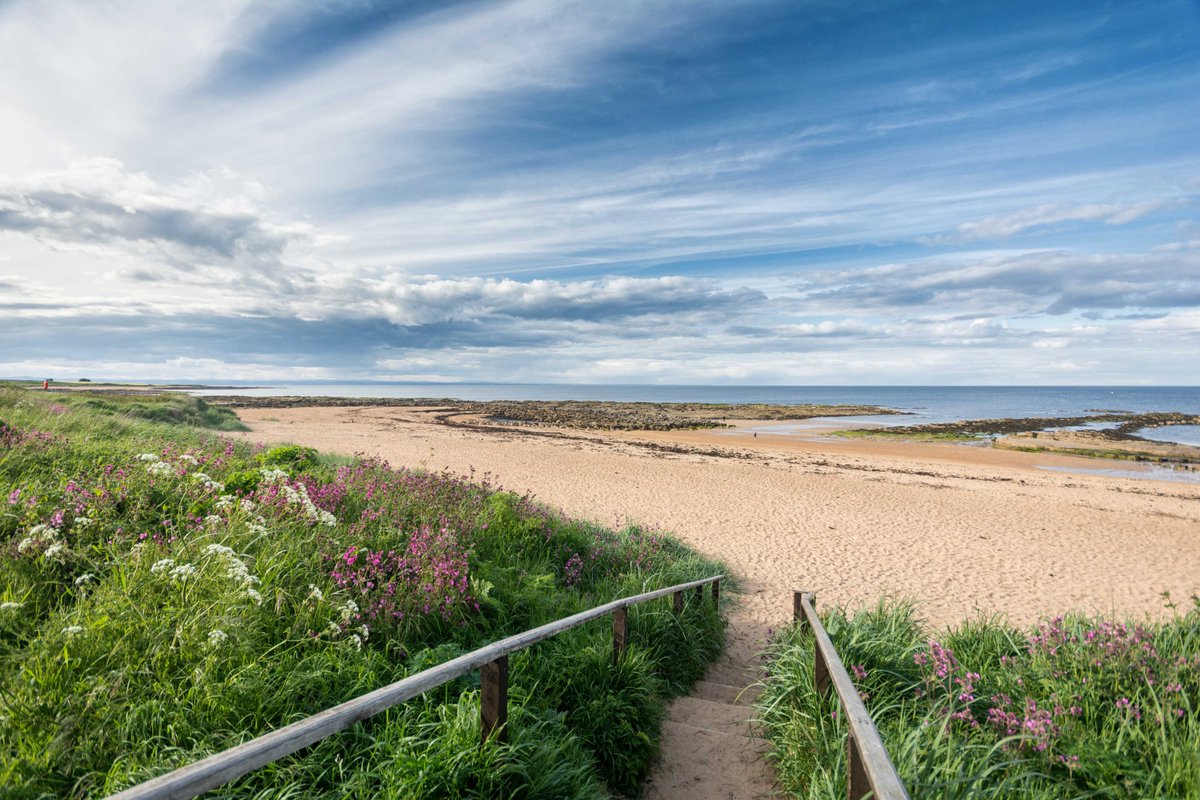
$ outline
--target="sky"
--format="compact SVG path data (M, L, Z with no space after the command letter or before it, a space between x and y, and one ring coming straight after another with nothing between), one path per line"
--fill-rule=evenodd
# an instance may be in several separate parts
M0 0L0 376L187 381L383 380L681 384L912 385L1200 384L1200 0L930 2L810 0L408 0L205 0Z

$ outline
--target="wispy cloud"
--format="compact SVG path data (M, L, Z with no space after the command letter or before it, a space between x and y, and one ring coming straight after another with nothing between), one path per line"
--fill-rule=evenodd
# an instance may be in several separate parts
M959 360L987 358L980 381L1011 371L1052 382L1055 370L1108 377L1178 374L1160 363L1160 351L1195 352L1200 291L1194 212L1200 191L1200 124L1183 99L1200 92L1200 24L1177 5L1147 3L1108 17L1084 2L998 7L875 4L870 14L823 2L455 2L290 4L259 0L167 5L128 0L53 4L16 0L0 7L0 347L12 372L34 362L83 367L87 355L134 375L217 376L222 364L269 375L372 376L604 380L715 381L970 380Z

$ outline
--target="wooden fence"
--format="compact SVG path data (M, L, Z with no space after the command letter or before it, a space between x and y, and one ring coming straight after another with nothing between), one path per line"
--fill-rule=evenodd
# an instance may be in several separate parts
M481 670L481 738L503 737L507 713L508 655L550 637L606 615L612 614L614 664L627 647L627 607L671 595L676 613L684 608L684 593L692 589L697 600L703 600L703 587L710 584L714 607L719 607L721 575L620 599L504 639L324 711L111 796L111 800L187 800L222 785L473 670Z
M793 600L794 619L810 627L814 636L814 683L818 692L827 693L831 687L836 691L849 727L847 746L847 795L850 800L860 800L869 797L875 800L909 800L909 796L892 763L880 736L855 686L847 672L815 609L815 593L796 591Z

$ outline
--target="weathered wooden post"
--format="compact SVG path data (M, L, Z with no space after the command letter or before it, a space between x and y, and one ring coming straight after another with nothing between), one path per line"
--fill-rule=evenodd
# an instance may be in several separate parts
M873 794L873 790L868 779L862 757L854 733L850 732L847 738L847 794L848 800L862 800L868 796Z
M827 695L831 687L831 682L829 670L826 660L819 643L814 643L814 685L819 694Z
M506 740L508 673L508 659L506 654L493 661L485 664L481 668L481 725L482 731L481 740L486 743L494 735L499 743Z
M816 597L815 593L807 593L800 590L795 590L793 596L793 617L795 621L799 621L804 626L808 626L807 618L804 612L803 605L803 598L805 594L809 594L811 598L812 603L815 609Z
M683 591L678 591L673 593L673 599L674 597L673 605L674 611L678 614L682 612L684 605L684 595Z
M612 615L613 627L613 663L615 667L626 650L627 642L627 607L621 607L614 610Z
M720 578L714 579L711 584L712 590L712 596L715 610L719 610L720 600Z

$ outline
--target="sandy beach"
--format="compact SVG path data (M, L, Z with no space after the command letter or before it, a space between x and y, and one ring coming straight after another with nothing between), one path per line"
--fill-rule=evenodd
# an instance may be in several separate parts
M507 490L526 492L571 514L611 525L630 521L665 529L706 554L725 561L745 592L738 615L745 627L763 631L788 619L793 588L816 590L822 603L866 604L886 595L913 598L925 617L936 624L950 624L977 613L1000 613L1021 624L1067 609L1138 616L1163 614L1163 591L1183 603L1200 590L1200 484L1121 478L1057 471L1129 467L1104 461L942 444L795 439L747 429L634 433L498 427L464 428L438 423L436 408L293 408L239 410L252 432L237 435L263 443L294 442L337 453L378 455L397 466L491 474Z

